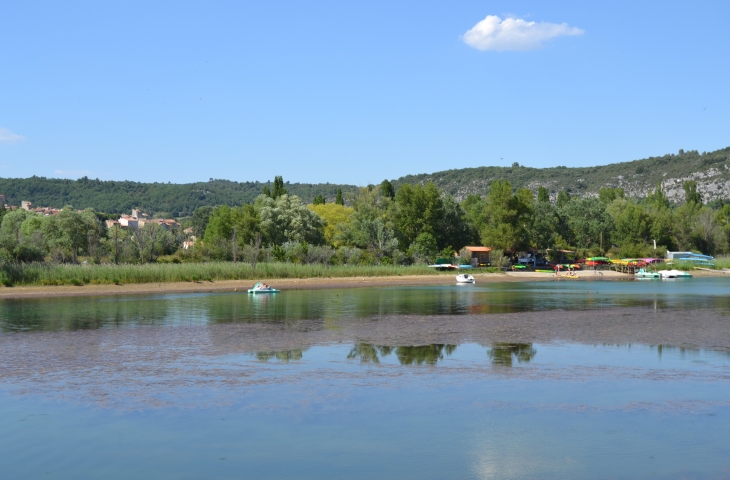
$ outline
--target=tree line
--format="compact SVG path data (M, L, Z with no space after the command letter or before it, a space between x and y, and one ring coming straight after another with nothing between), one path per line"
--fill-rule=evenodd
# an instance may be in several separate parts
M534 185L552 185L557 192L563 190L582 197L595 195L602 186L615 183L618 179L633 192L645 192L659 181L674 178L690 178L698 172L712 173L713 178L723 183L730 175L730 147L710 152L691 150L633 161L593 167L577 168L556 167L550 168L531 168L514 162L511 167L486 167L455 169L427 174L405 176L392 182L396 190L403 184L422 185L431 180L446 193L462 195L466 192L484 196L483 185L489 185L496 179L508 180L514 189ZM200 207L226 204L232 206L253 202L265 186L271 190L272 185L259 182L238 182L212 178L208 181L183 184L157 182L107 181L85 177L74 180L33 176L25 179L0 178L0 191L10 205L19 205L22 200L32 201L35 206L61 208L67 204L80 208L92 207L97 211L119 214L137 208L162 217L189 217ZM357 187L351 185L286 183L287 191L308 203L329 202L335 201L338 188L342 193L341 197L344 202L349 194L357 194Z
M402 184L398 189L388 180L351 192L336 191L334 203L320 198L308 205L291 193L280 176L250 203L198 207L178 230L168 230L154 223L138 229L125 229L117 226L107 229L103 216L91 210L76 211L68 206L55 216L42 216L23 210L0 212L0 262L78 262L80 257L89 262L125 263L223 261L364 264L408 264L434 261L438 257L451 257L466 245L482 245L509 252L554 249L577 250L579 255L626 257L662 256L666 250L692 250L710 254L730 252L730 204L705 205L694 181L684 182L685 203L672 205L659 185L643 199L628 199L621 188L603 188L593 197L574 198L565 190L558 192L554 202L545 186L534 192L525 188L513 188L508 180L493 181L484 195L470 195L460 203L430 182L421 185ZM189 236L183 230L190 227L196 240L185 248L180 247Z
M92 207L97 211L113 214L128 212L133 208L138 208L161 217L188 217L200 206L226 204L233 206L251 202L259 195L266 184L259 182L238 182L212 178L208 181L185 184L135 182L131 181L107 181L83 177L76 180L47 178L35 176L23 179L0 178L0 193L5 195L7 204L20 205L23 200L33 201L34 206L62 208L66 205L72 205L78 208ZM319 195L332 201L338 188L345 192L355 191L357 187L348 185L291 183L287 185L289 191L304 199L311 199Z

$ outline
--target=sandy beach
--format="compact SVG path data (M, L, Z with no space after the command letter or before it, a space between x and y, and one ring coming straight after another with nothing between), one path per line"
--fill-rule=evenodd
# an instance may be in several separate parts
M48 297L125 295L175 293L199 293L210 292L245 291L256 282L251 280L227 280L223 281L178 282L111 285L90 284L82 286L24 286L0 287L0 299L41 298ZM280 290L371 287L421 285L448 285L454 283L455 271L436 275L393 276L375 277L338 277L294 279L265 279L266 283ZM563 272L557 278L554 274L526 271L499 273L475 273L476 282L570 281L631 280L631 275L610 271L603 271L597 274L592 271L580 271L576 273L577 278L566 278ZM721 271L696 271L691 272L695 277L728 276Z

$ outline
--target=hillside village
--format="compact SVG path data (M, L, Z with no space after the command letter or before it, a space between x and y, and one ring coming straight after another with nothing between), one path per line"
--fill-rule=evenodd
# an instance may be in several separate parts
M107 228L111 228L115 226L134 229L142 228L146 225L157 225L166 230L176 230L180 228L180 223L171 218L166 219L160 218L150 218L148 214L142 212L138 209L132 209L131 215L121 214L117 220L111 219L104 220ZM20 209L30 212L45 216L58 215L63 209L48 207L33 207L32 202L23 200ZM13 211L19 207L4 204L5 196L0 193L0 202L3 202L5 209ZM83 210L74 210L77 212L83 212Z

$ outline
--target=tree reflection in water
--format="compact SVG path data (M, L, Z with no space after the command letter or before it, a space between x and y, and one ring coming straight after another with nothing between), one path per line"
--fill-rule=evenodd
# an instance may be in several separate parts
M275 358L280 361L287 363L291 361L297 361L302 359L303 353L306 349L296 349L292 350L279 351L265 352L258 352L255 357L260 361L267 361L273 358Z
M380 357L387 356L394 352L401 365L425 364L430 365L434 365L446 355L450 355L456 350L457 346L448 344L434 344L418 346L382 346L364 343L358 343L352 348L347 357L349 359L360 359L360 363L367 363L380 364Z
M486 352L491 360L493 365L506 366L511 367L515 359L519 363L527 363L531 361L536 354L536 350L531 343L505 343L497 342L492 344L491 348Z
M361 363L369 363L380 364L380 356L386 356L391 354L394 348L395 347L380 346L364 343L355 344L347 356L348 359L354 359L359 358Z

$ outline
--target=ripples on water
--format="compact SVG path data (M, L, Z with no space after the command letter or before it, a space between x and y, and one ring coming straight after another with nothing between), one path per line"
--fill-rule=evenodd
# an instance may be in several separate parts
M2 301L0 309L0 461L4 478L50 477L55 478L320 478L325 477L566 478L609 477L723 478L730 474L730 282L724 279L694 279L688 282L556 282L493 284L462 287L412 287L284 292L273 297L232 294L171 295Z
M176 325L245 322L290 322L306 319L336 320L389 315L456 315L513 313L535 311L608 309L622 307L646 307L658 309L677 309L690 311L700 307L730 313L730 297L725 279L710 278L675 281L637 282L624 281L497 283L471 285L341 289L331 290L298 290L272 295L251 295L239 293L154 295L127 297L102 297L5 300L0 303L0 329L5 332L107 328L142 325Z

